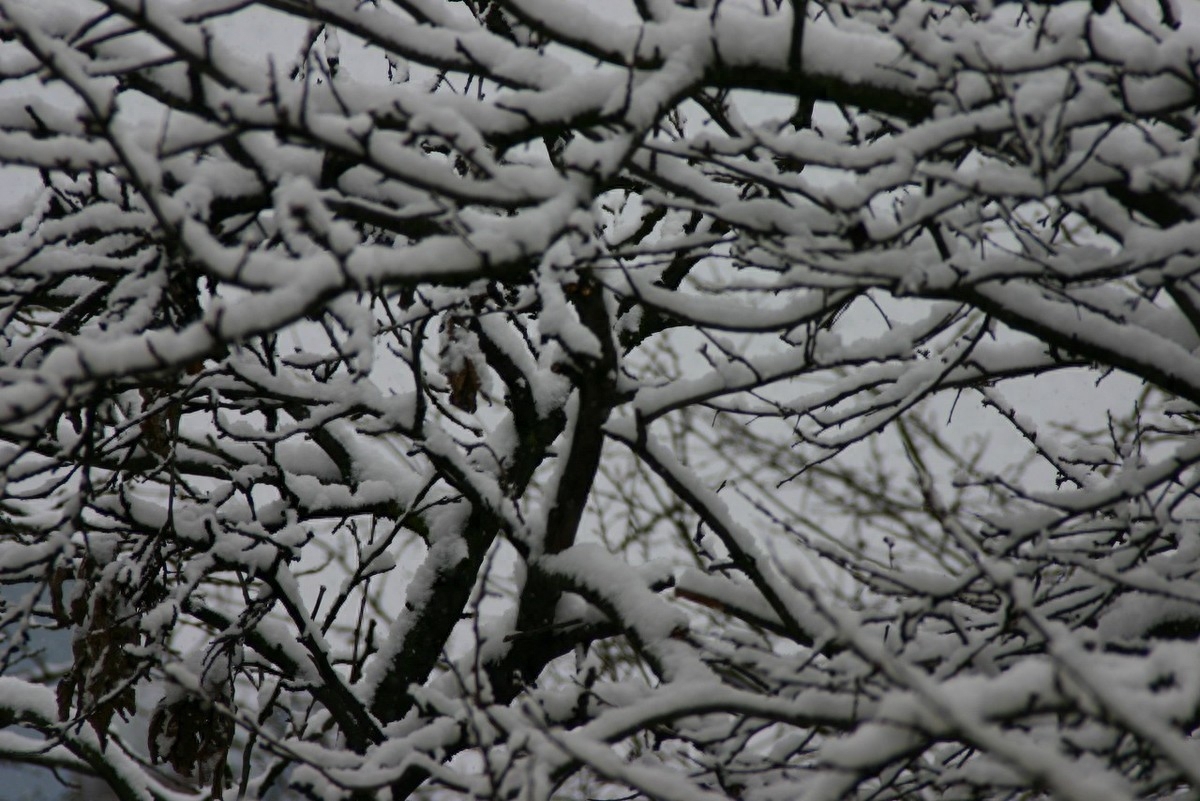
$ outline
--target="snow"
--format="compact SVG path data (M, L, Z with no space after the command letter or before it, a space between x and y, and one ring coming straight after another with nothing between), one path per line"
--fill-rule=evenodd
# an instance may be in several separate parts
M544 801L553 796L771 800L1044 794L1077 799L1155 798L1200 787L1193 718L1200 705L1197 610L1200 355L1195 274L1197 5L1180 3L832 3L515 0L503 4L111 0L108 15L67 0L0 0L0 167L22 170L0 215L0 579L24 600L0 606L0 717L47 738L48 757L105 766L130 798L196 798L146 761L144 687L172 678L171 700L215 694L239 723L226 797L396 795L418 776L422 793ZM97 710L60 709L35 669L39 646L66 614L95 668L63 681L130 681L138 695L133 727L94 732ZM415 653L430 670L405 688L387 725L373 718L377 689ZM546 515L572 486L582 515L567 549L545 553ZM527 577L547 578L556 593L539 629L521 630ZM585 432L603 439L595 474L566 459ZM606 359L613 394L580 392L579 377ZM449 394L469 366L479 381L476 409ZM600 407L603 430L580 432L584 398ZM478 557L483 566L449 593L441 580ZM0 750L27 753L39 742L0 731ZM428 610L447 613L443 632L417 626ZM796 7L810 11L797 42Z
M618 618L634 627L644 643L655 643L687 630L687 617L666 603L646 585L645 579L630 571L625 564L594 544L580 543L557 554L543 556L537 563L542 568L567 580L572 586L603 598L606 604L611 604Z
M0 707L11 711L19 716L30 715L34 720L49 721L55 720L57 716L57 705L52 691L45 687L19 678L0 676Z

